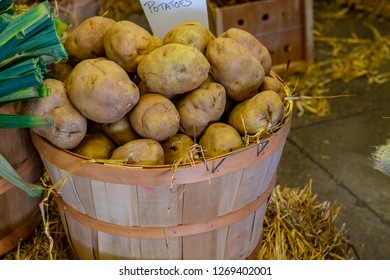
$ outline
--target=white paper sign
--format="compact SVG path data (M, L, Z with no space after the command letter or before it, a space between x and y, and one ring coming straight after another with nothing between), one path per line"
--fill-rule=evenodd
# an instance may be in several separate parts
M206 0L156 0L152 1L148 0L140 0L142 6L151 28L154 35L158 37L163 38L170 29L184 21L189 20L195 20L200 22L207 28L209 28L208 22L207 5Z

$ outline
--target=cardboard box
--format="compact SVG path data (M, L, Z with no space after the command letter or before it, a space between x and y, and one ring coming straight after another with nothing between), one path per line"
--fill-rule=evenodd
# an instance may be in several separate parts
M313 37L312 33L313 15L312 0L262 0L227 6L219 7L211 1L207 0L208 4L209 23L210 29L217 36L226 30L233 27L239 28L249 32L267 47L271 54L272 59L275 71L279 72L285 69L288 62L290 62L290 69L302 68L313 59Z

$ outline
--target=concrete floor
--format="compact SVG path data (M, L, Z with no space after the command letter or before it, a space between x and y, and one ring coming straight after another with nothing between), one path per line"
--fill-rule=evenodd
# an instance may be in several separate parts
M356 249L357 255L352 258L369 259L390 259L390 177L373 168L372 154L378 145L383 145L390 136L390 119L383 117L390 117L390 82L382 84L369 84L365 78L360 78L348 83L333 83L328 95L353 94L353 97L334 99L330 100L331 114L324 118L315 117L310 115L299 117L296 110L293 115L292 128L288 137L278 169L278 183L292 187L301 187L306 185L312 178L313 182L313 192L318 194L320 200L326 200L342 207L337 221L338 225L346 224L351 243ZM371 32L361 23L369 17L353 12L348 14L346 18L331 24L326 32L330 36L339 36L350 37L352 33L371 38ZM390 35L390 24L388 18L387 21L369 20L384 35ZM316 61L323 59L322 46L315 44L315 57ZM390 71L390 61L386 60L381 70L386 72ZM314 5L314 15L316 20L321 20L316 17L319 6Z

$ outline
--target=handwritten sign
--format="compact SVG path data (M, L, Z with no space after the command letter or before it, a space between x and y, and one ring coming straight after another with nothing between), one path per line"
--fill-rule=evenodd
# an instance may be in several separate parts
M205 27L209 28L208 21L207 7L206 0L157 0L153 1L147 0L140 0L142 6L151 28L154 35L158 37L163 38L168 31L175 26L187 20L195 20L201 22Z

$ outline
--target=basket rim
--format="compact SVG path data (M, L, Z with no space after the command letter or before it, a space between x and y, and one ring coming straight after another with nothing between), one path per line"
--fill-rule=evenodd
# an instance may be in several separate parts
M155 166L136 166L101 163L86 160L67 151L56 147L45 139L32 131L31 135L34 146L38 151L48 171L48 163L73 175L76 175L94 180L119 184L144 185L167 185L186 184L209 180L230 173L240 170L255 164L259 164L265 159L272 156L277 151L283 148L291 126L291 116L289 116L278 130L267 138L262 140L263 147L259 144L254 144L231 153L199 162L194 165L180 166L175 169L171 165ZM253 149L257 147L262 149Z

